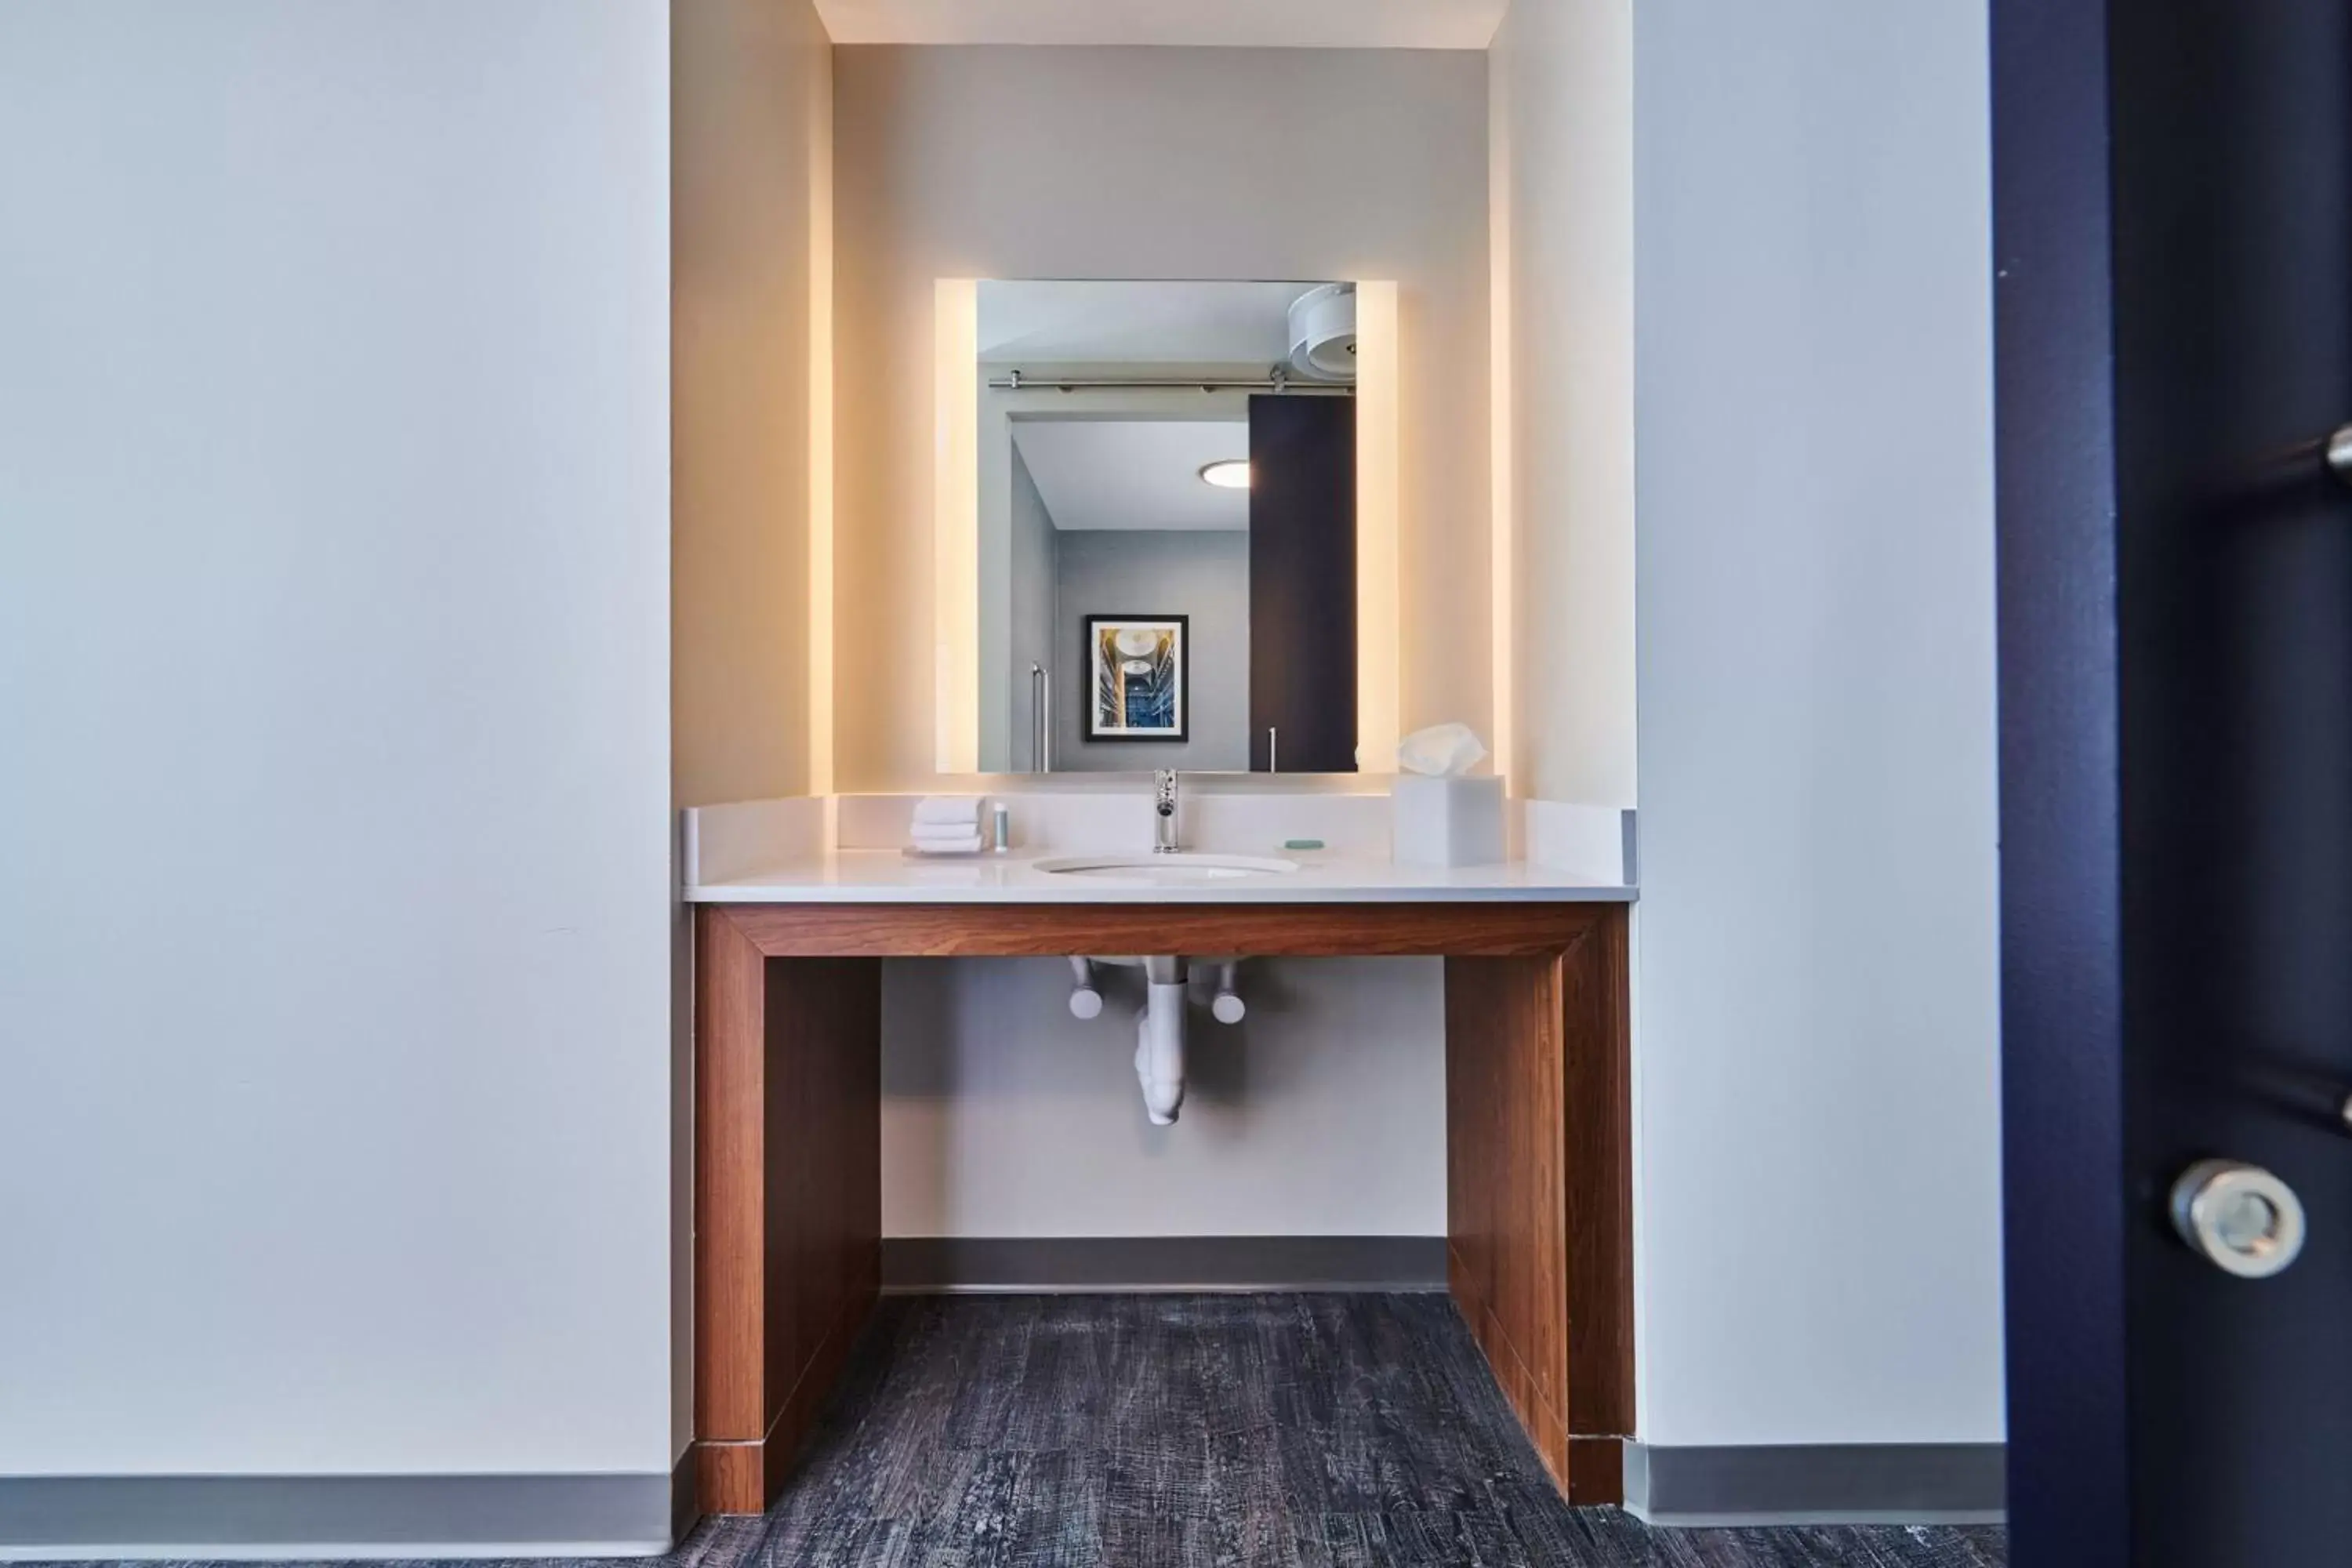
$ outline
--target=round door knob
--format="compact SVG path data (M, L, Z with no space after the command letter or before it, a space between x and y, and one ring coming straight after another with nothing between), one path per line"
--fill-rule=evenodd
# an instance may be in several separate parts
M2271 1172L2239 1162L2217 1159L2200 1162L2183 1173L2172 1186L2171 1211L2176 1228L2192 1248L2226 1272L2244 1279L2263 1279L2278 1274L2296 1260L2305 1238L2305 1214L2294 1192Z
M2352 485L2352 422L2333 430L2324 443L2324 455L2326 467L2337 480L2347 485Z

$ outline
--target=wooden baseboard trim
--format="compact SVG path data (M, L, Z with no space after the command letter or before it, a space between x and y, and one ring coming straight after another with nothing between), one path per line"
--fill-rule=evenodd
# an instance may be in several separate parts
M767 1439L746 1440L701 1440L695 1446L696 1488L699 1510L705 1515L757 1514L766 1507Z
M836 1315L761 1438L731 1441L703 1440L696 1445L697 1495L702 1514L761 1514L773 1504L878 1298L878 1267L868 1268L861 1283Z
M1472 1274L1458 1254L1448 1247L1452 1294L1507 1403L1512 1406L1545 1468L1565 1495L1571 1495L1570 1439L1564 1418L1544 1396L1541 1384L1496 1314L1471 1283Z
M1571 1504L1578 1506L1618 1506L1624 1501L1624 1439L1612 1436L1571 1436L1567 1440L1570 1457L1567 1495Z
M782 1439L785 1446L780 1457L788 1468L802 1440L814 1426L879 1297L879 1242L868 1242L856 1281L784 1399L767 1438L771 1445Z

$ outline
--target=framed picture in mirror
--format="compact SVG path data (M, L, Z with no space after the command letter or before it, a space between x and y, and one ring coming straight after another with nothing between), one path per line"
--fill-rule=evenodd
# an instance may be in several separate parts
M1086 673L1087 741L1185 742L1188 739L1189 616L1085 615L1085 648L1081 668Z

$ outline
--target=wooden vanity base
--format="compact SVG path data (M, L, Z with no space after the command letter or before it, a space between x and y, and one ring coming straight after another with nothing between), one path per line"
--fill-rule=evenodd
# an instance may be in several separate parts
M774 1500L878 1290L880 958L895 956L1020 956L1111 951L1293 956L1440 955L1446 957L1449 1287L1505 1394L1562 1492L1578 1504L1622 1500L1622 1443L1633 1428L1627 910L1614 902L1329 905L699 905L697 922L696 1486L705 1512L758 1513Z

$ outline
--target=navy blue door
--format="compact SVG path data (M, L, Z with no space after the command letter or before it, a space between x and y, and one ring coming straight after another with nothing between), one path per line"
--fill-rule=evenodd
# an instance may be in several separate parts
M1355 406L1350 396L1290 394L1250 397L1250 599L1251 769L1255 772L1333 773L1356 771L1357 683Z
M2343 0L1996 0L1994 14L2002 652L2004 1026L2012 1544L2019 1568L2310 1568L2352 1562L2352 489L2330 473L2327 437L2352 419L2352 8ZM2277 1261L2300 1206L2302 1253L2271 1278L2243 1279L2185 1240L2172 1214L2179 1178L2207 1160L2278 1179L2291 1202L2239 1202L2230 1210L2239 1260Z

